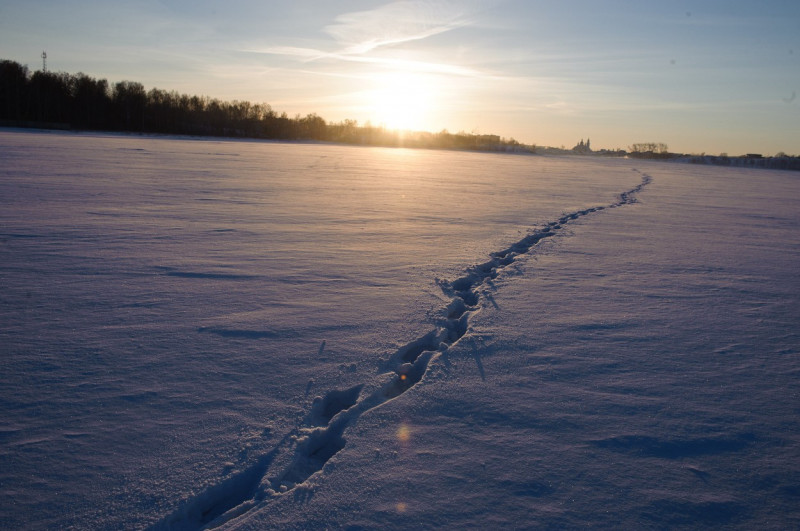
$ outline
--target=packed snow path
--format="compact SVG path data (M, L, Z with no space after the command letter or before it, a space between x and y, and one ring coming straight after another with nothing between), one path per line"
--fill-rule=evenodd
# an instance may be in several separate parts
M343 390L333 390L314 402L304 424L285 436L275 448L259 457L254 465L187 500L176 510L154 526L154 530L179 530L212 529L238 518L278 497L290 495L296 496L306 488L306 480L323 469L326 463L346 446L345 432L364 414L407 392L423 379L432 360L443 354L468 333L470 316L478 312L487 298L486 285L519 257L530 253L540 241L555 235L568 223L590 214L635 203L637 194L653 180L649 175L633 169L643 177L639 185L620 194L616 203L592 207L566 214L527 235L504 249L491 253L490 260L467 269L464 276L452 281L438 281L441 290L450 300L435 328L396 350L383 364L382 385L365 393L363 384ZM326 346L323 341L320 351Z

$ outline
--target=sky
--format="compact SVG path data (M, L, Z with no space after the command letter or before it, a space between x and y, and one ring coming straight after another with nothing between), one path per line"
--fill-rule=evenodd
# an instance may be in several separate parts
M624 149L637 142L662 142L673 152L800 154L800 2L789 0L622 1L449 0L365 1L163 0L0 0L0 57L27 65L33 72L42 68L41 52L46 51L48 70L87 74L113 83L127 79L157 88L221 99L264 103L290 115L315 113L333 122L350 119L391 128L493 134L531 144L569 148L590 137L593 149Z

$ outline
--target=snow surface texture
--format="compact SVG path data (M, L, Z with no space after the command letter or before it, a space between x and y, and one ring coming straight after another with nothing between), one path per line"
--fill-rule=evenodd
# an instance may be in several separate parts
M385 384L361 397L362 385L343 391L334 390L314 402L307 427L292 435L294 453L290 461L272 477L264 477L280 446L261 457L253 467L190 500L174 514L163 521L155 528L176 529L214 528L242 515L275 497L292 494L297 488L306 489L306 480L321 470L328 461L346 446L344 432L362 415L401 395L419 383L427 372L430 362L447 353L448 349L467 333L470 315L482 304L481 290L487 282L494 279L519 256L529 252L539 241L554 235L570 221L606 208L614 208L634 202L633 196L651 181L645 174L641 184L621 194L618 201L610 205L594 207L568 214L527 235L507 248L493 253L491 260L468 269L467 274L451 282L440 282L442 290L451 301L445 309L439 326L398 349L385 364Z
M608 161L297 145L175 140L60 134L0 133L2 378L4 421L0 435L0 524L7 528L394 528L691 527L792 528L800 523L800 455L798 451L798 184L793 175L775 172Z

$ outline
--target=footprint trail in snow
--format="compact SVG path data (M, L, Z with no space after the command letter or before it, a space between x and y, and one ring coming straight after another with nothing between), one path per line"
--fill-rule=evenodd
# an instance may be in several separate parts
M491 253L488 261L468 268L463 276L453 281L438 281L440 288L451 299L435 328L396 350L382 365L384 383L365 392L364 384L344 390L333 390L314 402L304 424L287 435L269 452L261 457L249 468L214 485L198 495L185 501L177 510L153 526L154 530L181 530L214 529L278 497L292 493L302 495L302 489L311 489L305 482L314 474L321 471L327 462L346 446L345 432L362 415L403 394L422 380L431 361L445 352L467 333L470 316L476 312L485 296L481 291L482 286L496 277L518 257L526 254L543 239L553 236L568 223L595 212L635 203L635 195L651 182L651 176L634 169L643 178L639 185L620 194L617 202L608 205L589 208L567 214L530 233L505 249Z

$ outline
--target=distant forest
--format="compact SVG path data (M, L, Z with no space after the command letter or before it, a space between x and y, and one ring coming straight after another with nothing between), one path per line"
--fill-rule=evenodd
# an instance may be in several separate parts
M83 73L74 74L42 71L29 72L29 68L11 60L0 60L0 126L88 130L252 138L297 141L302 140L324 141L366 145L395 146L513 152L533 152L536 147L498 136L461 133L400 132L368 124L360 125L353 120L331 123L316 114L290 117L284 112L279 114L267 103L252 104L246 101L223 101L203 96L194 96L153 88L148 91L141 83L130 81L117 82L110 86L106 79L95 79Z

